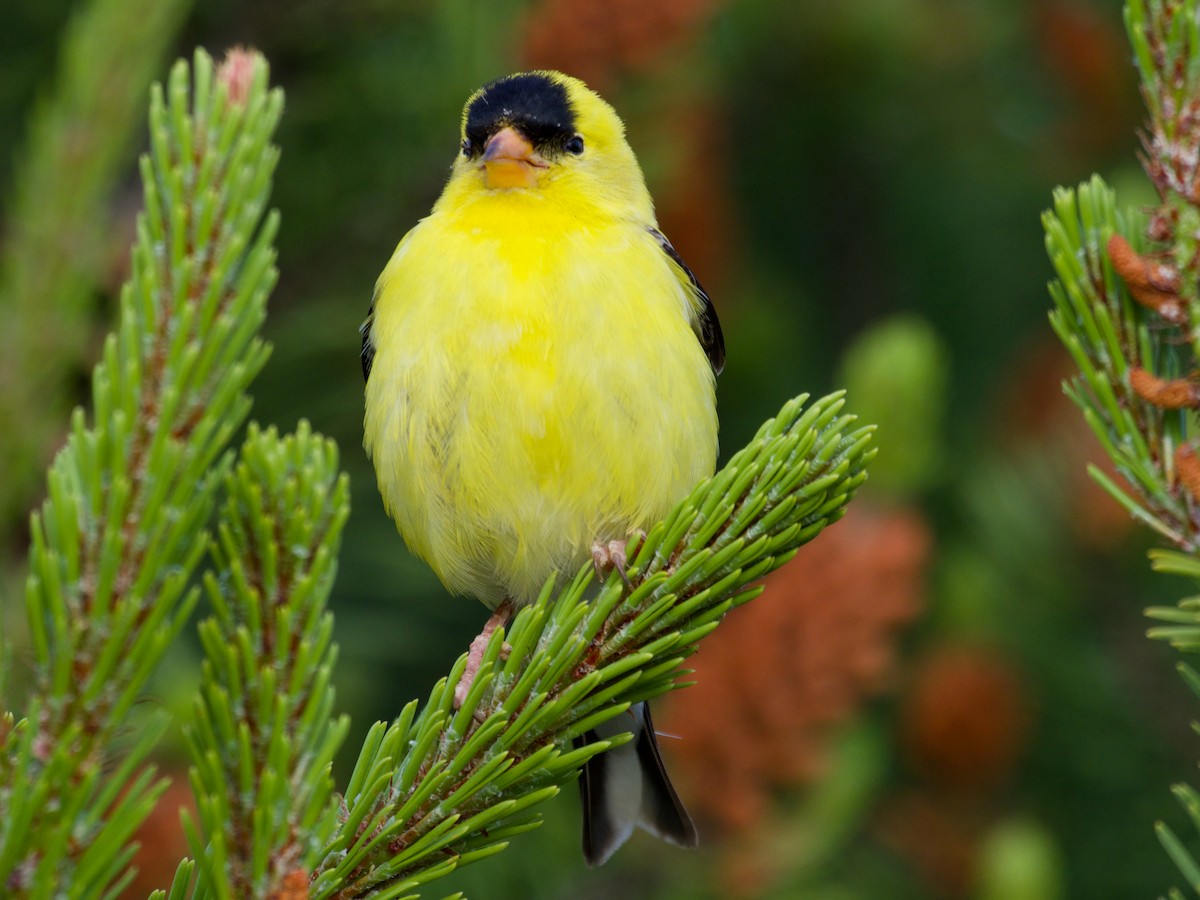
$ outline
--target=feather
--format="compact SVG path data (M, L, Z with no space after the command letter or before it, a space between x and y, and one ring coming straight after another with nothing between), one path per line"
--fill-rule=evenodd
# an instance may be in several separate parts
M360 327L361 343L361 363L364 382L368 382L375 355L375 348L371 334L374 315L374 304L373 302L366 319Z
M697 830L672 786L661 757L647 703L637 703L628 710L634 721L621 717L575 740L578 747L620 733L632 726L634 740L594 757L585 764L580 779L583 814L583 854L589 866L602 865L630 836L636 826L668 842L688 849L698 844Z
M698 315L692 323L693 328L708 358L714 374L718 375L722 372L725 362L725 347L723 333L714 307L709 296L700 283L698 279L666 237L655 228L650 228L650 233L658 242L665 253L680 270L700 304Z

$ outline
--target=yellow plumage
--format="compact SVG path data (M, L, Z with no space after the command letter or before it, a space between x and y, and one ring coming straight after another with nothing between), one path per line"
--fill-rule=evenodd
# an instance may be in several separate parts
M374 349L366 391L365 441L386 507L412 550L428 562L451 592L477 597L493 608L507 597L519 605L534 599L551 572L570 574L591 557L592 542L619 539L658 520L716 465L717 439L713 368L698 335L708 300L659 237L642 176L615 112L580 82L554 73L537 73L564 88L576 130L587 147L580 156L547 152L537 187L488 187L487 168L465 153L457 159L444 193L432 210L400 243L378 282L365 340Z

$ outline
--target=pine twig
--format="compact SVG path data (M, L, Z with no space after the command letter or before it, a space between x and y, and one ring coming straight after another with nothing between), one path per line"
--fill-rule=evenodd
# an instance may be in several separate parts
M1175 447L1179 444L1183 415L1147 400L1135 390L1133 373L1175 366L1173 346L1152 328L1143 309L1132 299L1116 270L1108 250L1114 237L1130 230L1128 217L1117 211L1115 196L1097 175L1076 191L1060 189L1054 193L1054 209L1043 216L1047 250L1058 276L1049 288L1055 305L1049 320L1081 372L1067 382L1066 391L1080 409L1126 484L1120 487L1094 469L1091 473L1132 515L1181 548L1195 547L1197 538L1189 496L1179 490L1173 472Z
M337 648L332 644L333 620L324 605L333 582L341 530L349 511L349 481L337 471L337 446L317 435L302 421L296 434L282 438L251 425L236 470L225 478L226 500L213 553L217 574L207 572L206 587L216 615L199 625L206 658L196 719L185 731L193 758L192 780L197 796L204 837L188 826L206 890L219 897L279 897L291 886L305 884L336 821L330 767L349 725L345 716L334 721L331 676Z
M124 729L139 693L196 601L198 590L188 585L206 547L205 528L222 477L231 463L224 449L249 410L246 388L265 361L268 349L256 336L274 280L275 214L264 216L277 152L268 142L280 115L282 97L267 90L265 62L248 54L232 57L215 75L210 57L198 51L192 71L179 62L165 92L156 85L151 97L151 148L141 165L146 202L133 252L132 275L121 295L120 320L93 375L93 421L77 409L68 441L49 471L49 497L34 519L26 602L36 662L34 691L24 720L5 719L0 742L0 884L21 896L101 896L127 879L131 834L150 809L160 788L150 770L137 771L166 723L163 715L137 730L133 745L117 765L112 760L112 739Z
M1200 461L1197 457L1200 383L1194 371L1200 348L1200 6L1196 0L1128 0L1124 14L1150 118L1143 139L1143 164L1160 197L1159 205L1145 216L1118 212L1113 192L1096 176L1076 191L1056 190L1053 210L1043 215L1047 248L1058 275L1050 287L1055 306L1050 320L1081 371L1065 385L1124 480L1120 486L1094 466L1090 474L1131 513L1174 546L1151 554L1154 569L1200 579ZM1151 637L1166 639L1180 652L1200 652L1200 598L1187 598L1172 607L1149 608L1146 615L1162 623L1148 631ZM1191 850L1164 823L1156 825L1160 841L1193 891L1200 895L1200 866ZM1200 795L1187 785L1175 785L1174 794L1200 833ZM1200 696L1200 678L1189 665L1179 666L1184 681Z

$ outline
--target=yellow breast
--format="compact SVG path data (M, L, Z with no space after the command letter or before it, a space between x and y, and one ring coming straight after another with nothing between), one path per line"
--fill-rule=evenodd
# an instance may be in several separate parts
M637 222L582 223L554 209L536 192L494 194L481 206L436 211L405 237L380 279L372 330L376 352L366 391L365 440L386 506L409 546L429 563L451 592L473 595L493 606L508 596L520 604L534 598L551 572L570 573L589 557L592 541L624 537L631 529L650 526L714 468L717 448L714 377L690 324L695 301L653 238Z

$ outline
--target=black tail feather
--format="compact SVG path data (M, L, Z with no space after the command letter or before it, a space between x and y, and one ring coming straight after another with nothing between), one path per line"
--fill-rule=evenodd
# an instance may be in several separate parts
M643 727L636 740L636 749L642 773L642 801L639 825L662 839L682 847L692 848L698 845L698 836L695 826L673 787L660 754L648 704L641 704Z
M635 733L634 741L594 757L585 764L580 779L583 814L583 852L588 865L602 865L628 838L636 825L662 839L682 847L695 847L699 841L695 826L675 792L661 758L647 704L641 702L629 710L636 720L633 725L624 717L604 726L603 733L590 731L575 741L575 746L582 746L631 728Z

